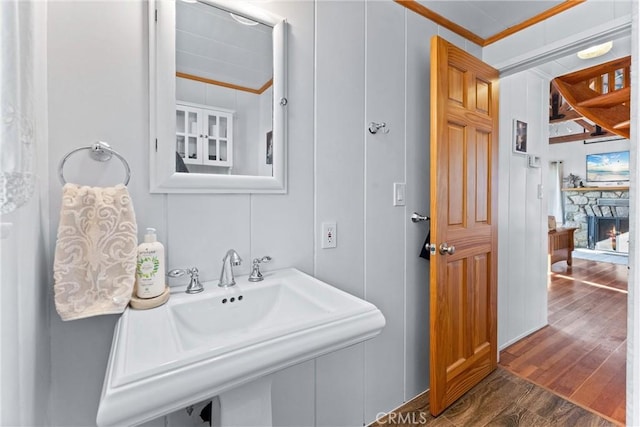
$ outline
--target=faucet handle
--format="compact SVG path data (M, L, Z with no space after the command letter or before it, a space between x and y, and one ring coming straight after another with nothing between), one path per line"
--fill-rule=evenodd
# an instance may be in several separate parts
M195 266L190 269L176 269L170 270L166 275L173 278L180 277L185 275L189 275L191 280L187 287L185 292L191 294L202 292L204 290L203 286L199 280L199 271Z
M259 267L260 267L260 263L266 263L273 259L269 256L264 256L261 258L255 258L253 261L252 271L248 279L251 282L256 282L261 281L264 279Z

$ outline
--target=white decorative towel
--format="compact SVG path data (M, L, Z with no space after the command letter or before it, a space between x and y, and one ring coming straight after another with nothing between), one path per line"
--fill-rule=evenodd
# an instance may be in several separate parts
M135 280L137 248L137 227L132 203L127 188L123 185L107 188L80 186L73 184L64 184L54 263L54 288L56 308L63 321L99 315L123 312L130 300Z

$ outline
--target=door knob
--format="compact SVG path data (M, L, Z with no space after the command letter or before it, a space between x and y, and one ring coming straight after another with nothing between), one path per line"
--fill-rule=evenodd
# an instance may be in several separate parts
M442 255L448 254L453 255L455 252L455 246L448 246L446 242L442 243L441 243L439 247L439 253Z
M422 215L416 212L414 212L411 216L411 221L415 223L429 220L429 217L424 215Z

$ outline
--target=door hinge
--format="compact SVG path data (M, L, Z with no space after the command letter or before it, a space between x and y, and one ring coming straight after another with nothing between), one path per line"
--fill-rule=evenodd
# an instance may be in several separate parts
M155 142L155 150L157 153L158 149L158 141L156 137Z
M157 24L158 20L158 11L159 10L155 9L155 21Z

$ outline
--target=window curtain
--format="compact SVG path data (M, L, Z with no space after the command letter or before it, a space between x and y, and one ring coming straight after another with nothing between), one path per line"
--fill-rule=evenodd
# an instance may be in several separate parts
M37 103L46 100L45 95L36 93L45 86L39 79L46 79L38 66L47 55L42 38L47 38L36 25L40 19L39 14L43 7L38 1L10 0L1 0L0 5L0 214L9 213L23 205L33 196L35 180L35 160L36 130L38 126Z
M549 190L548 215L555 217L558 225L559 226L564 223L564 208L562 191L563 173L563 163L560 161L550 161L548 183L547 185Z

